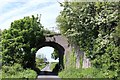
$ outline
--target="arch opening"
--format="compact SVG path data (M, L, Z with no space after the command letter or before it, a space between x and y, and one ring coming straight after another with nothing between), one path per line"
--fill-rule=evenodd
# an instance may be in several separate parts
M63 60L64 62L63 58L65 49L59 44L54 42L44 42L44 43L39 45L38 47L37 45L37 49L38 51L37 52L41 51L40 52L44 55L42 56L46 58L46 63L54 62L58 62L55 66L53 70L52 71L52 72L57 73L61 70L65 68L64 67ZM57 50L58 55L58 59L55 60L51 58L51 54L55 51L53 50ZM36 57L38 54L39 53L36 53ZM43 52L46 52L44 53L42 53L42 52L43 49ZM46 48L46 49L45 50L45 48ZM47 51L47 49L48 49L48 50Z
M47 46L40 48L36 53L36 58L44 58L44 62L58 62L58 57L56 60L52 57L52 53L53 53L55 49L54 48L49 46ZM58 53L57 52L57 54L58 54Z

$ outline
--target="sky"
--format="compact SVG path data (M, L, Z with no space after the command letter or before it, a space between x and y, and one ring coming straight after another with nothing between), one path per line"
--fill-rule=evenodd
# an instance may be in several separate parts
M54 48L46 46L47 47L44 47L40 49L37 51L36 56L41 55L43 54L45 58L46 57L47 58L49 62L58 62L58 58L57 60L55 60L51 58L51 54L53 53L54 49Z
M56 18L59 14L59 13L62 9L59 4L58 2L63 2L63 0L0 0L0 29L8 29L10 27L10 23L14 21L15 20L21 19L26 16L37 15L37 14L41 14L41 22L44 27L45 28L52 29L52 27L56 27Z
M41 24L45 27L43 28L48 28L50 30L54 29L51 27L57 27L56 24L56 18L59 14L59 12L63 9L59 6L61 5L57 2L63 2L63 0L0 0L0 29L4 30L5 29L9 29L10 27L11 22L15 21L13 20L18 20L24 18L26 16L36 15L35 16L38 14L41 14ZM45 48L47 47L43 48L42 48L35 54L39 54L40 53L45 54L49 61L53 61L55 60L51 59L51 53L52 53L54 49L50 47ZM56 61L58 61L57 59Z

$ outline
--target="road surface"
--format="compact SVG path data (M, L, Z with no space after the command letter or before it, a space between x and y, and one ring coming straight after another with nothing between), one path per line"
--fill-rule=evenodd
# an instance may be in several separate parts
M51 70L50 69L50 63L46 65L47 66L40 71L53 71Z
M40 74L37 78L37 80L61 80L58 76L53 73L51 69L50 71L50 64L49 64L44 68L42 69Z

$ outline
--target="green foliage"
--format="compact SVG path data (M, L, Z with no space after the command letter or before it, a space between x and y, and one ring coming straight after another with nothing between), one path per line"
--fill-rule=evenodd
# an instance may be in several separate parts
M44 68L45 67L47 63L45 63L43 58L36 58L36 67L40 69L40 70Z
M2 68L1 70L2 62L2 58L1 47L2 49L1 40L1 36L2 32L0 28L0 80L2 76Z
M104 78L104 77L103 73L98 70L94 68L80 69L71 68L67 69L63 71L60 72L59 75L61 78Z
M95 77L95 79L96 80L96 78L101 78L101 80L103 80L103 78L108 78L115 77L117 74L118 76L117 71L111 71L104 68L104 71L103 69L91 67L92 68L87 68L83 69L85 68L76 69L75 66L75 57L73 53L70 53L69 58L69 62L70 63L65 64L67 67L59 73L59 77L62 78L72 78L71 80L73 79L74 80L73 78L91 78L94 80ZM113 79L118 79L119 80L120 77L118 77L116 78ZM103 66L106 67L110 67L108 66ZM104 64L102 65L106 65L108 64ZM118 66L117 69L119 69ZM66 63L66 61L64 62ZM106 70L108 71L105 71Z
M103 6L99 8L102 8L104 6L106 7L100 10L102 11L98 10L101 12L98 13L99 17L103 18L100 20L97 15L96 18L98 28L99 26L98 33L99 31L98 37L94 40L93 49L91 53L88 52L88 56L92 56L89 58L92 60L93 66L98 67L96 68L101 68L104 73L105 76L110 78L112 77L116 78L120 76L119 74L120 72L119 65L120 67L120 58L119 60L120 55L119 52L120 54L120 49L119 44L120 44L117 40L117 43L115 39L115 35L120 35L117 32L118 29L116 31L115 28L118 28L119 25L118 22L119 22L118 17L118 12L116 8L118 5L118 3L102 3L104 4L99 4L99 6ZM104 16L102 15L99 14L104 14ZM119 39L118 36L117 39ZM115 7L112 6L114 5Z
M36 63L43 63L44 61L44 59L42 58L36 58Z
M58 57L59 59L59 55L58 50L54 49L54 51L51 55L52 58L56 60Z
M1 42L2 30L0 28L0 42Z
M58 64L57 62L51 62L50 65L50 70L52 70L52 72L55 67L57 63Z
M61 15L58 16L57 20L58 26L59 26L62 33L67 37L68 37L70 43L76 44L78 45L82 45L80 46L81 50L85 50L83 49L87 50L87 47L85 46L90 46L90 43L93 37L94 38L96 37L91 35L95 33L93 26L95 23L94 19L95 15L94 15L96 11L95 12L94 3L88 3L90 4L85 3L81 3L73 2L74 3L65 2L63 5L64 8L62 12L61 11ZM66 21L63 21L64 20Z
M120 6L119 2L90 2L86 3L70 2L63 2L65 3L61 3L61 5L63 8L63 9L57 19L57 22L61 32L64 35L67 37L70 44L74 44L79 46L81 51L82 49L86 54L87 52L87 57L91 60L92 64L95 68L97 68L103 72L105 77L112 78L116 78L120 76L120 68L119 70L120 62L120 34L120 26L119 22L120 17L119 14L118 9Z
M23 69L21 65L19 64L15 64L12 66L2 66L2 78L24 78L22 79L27 78L31 78L36 79L37 75L38 74L34 71L29 69Z
M2 77L2 69L0 69L0 80Z
M67 54L70 54L65 56L64 57L64 64L65 62L64 66L65 64L65 69L75 68L76 66L74 65L76 65L75 61L76 63L76 58L74 53L72 52Z
M76 65L75 61L76 63L76 58L74 53L70 53L69 57L69 61L67 65L69 69L70 68L75 68L76 66L74 65Z
M43 32L45 36L53 35L57 33L55 32L53 32L47 29L44 29Z
M25 67L31 67L35 66L35 54L38 49L37 50L37 45L41 44L45 39L44 35L43 34L43 27L40 22L40 20L38 16L37 17L31 16L33 17L23 17L25 18L18 20L14 20L16 21L12 22L10 28L8 30L4 30L2 33L2 56L3 60L2 61L3 65L11 65L15 63L18 63Z

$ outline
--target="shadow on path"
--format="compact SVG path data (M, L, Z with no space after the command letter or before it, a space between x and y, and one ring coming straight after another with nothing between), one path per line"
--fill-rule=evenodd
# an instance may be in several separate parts
M55 72L49 71L41 71L39 75L36 80L61 80L58 76L58 74L53 73Z
M61 80L58 75L58 69L59 71L58 67L58 63L53 70L52 72L50 69L50 65L48 65L40 71L39 76L38 74L37 80Z
M51 71L41 71L39 75L53 75L57 76L58 74L59 73L55 73Z
M44 70L41 70L39 75L53 75L58 76L59 69L59 67L60 69L59 64L56 64L53 70L51 72L50 68L50 65L48 65L44 68L42 69Z

